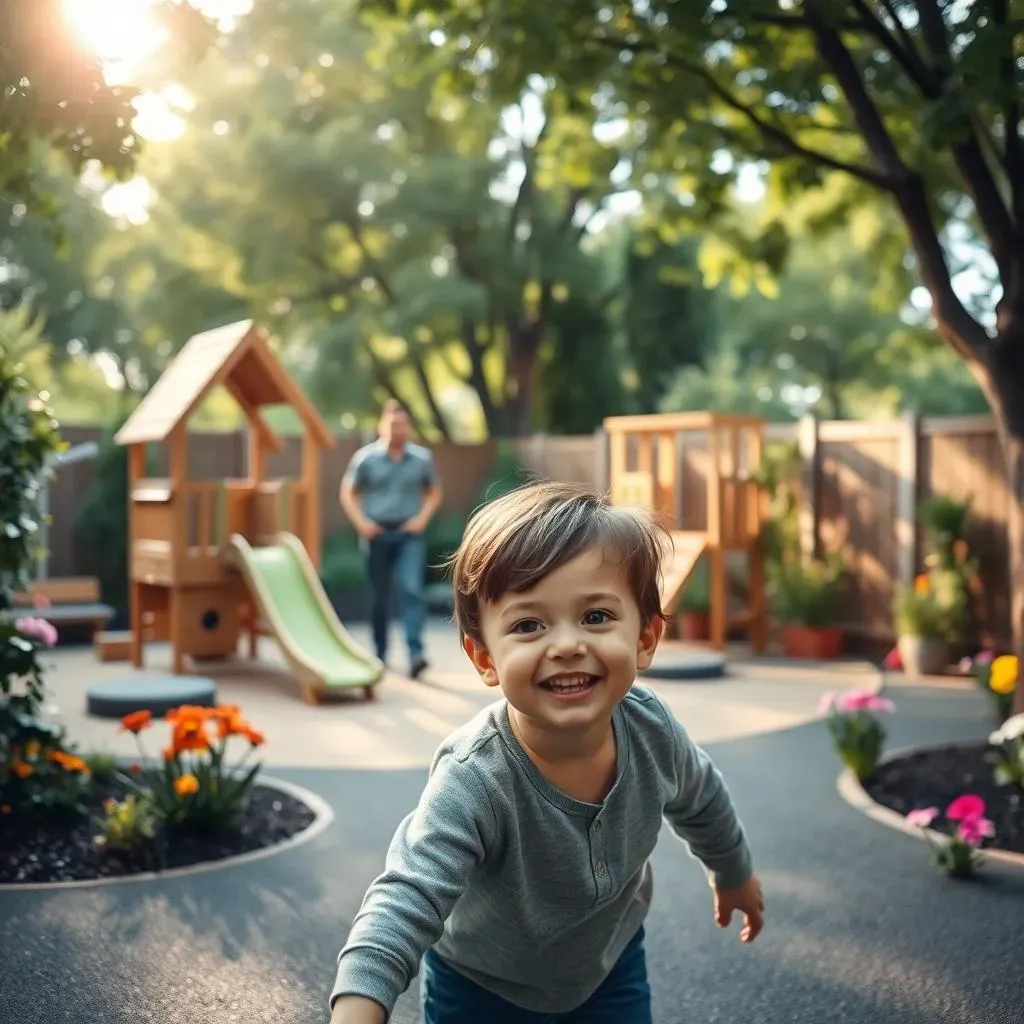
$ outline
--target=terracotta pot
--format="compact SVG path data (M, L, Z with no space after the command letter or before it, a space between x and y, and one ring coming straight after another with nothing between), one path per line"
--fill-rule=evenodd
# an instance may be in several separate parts
M709 612L680 612L677 618L677 628L682 639L696 641L708 640L710 636L710 623Z
M789 657L817 660L824 660L838 657L843 651L843 630L838 627L810 627L794 625L785 625L782 630L782 638L784 654Z

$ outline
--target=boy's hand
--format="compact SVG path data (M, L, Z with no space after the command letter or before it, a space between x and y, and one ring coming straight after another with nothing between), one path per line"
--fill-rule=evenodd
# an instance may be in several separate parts
M741 941L748 943L753 941L762 930L764 921L764 902L760 883L756 876L752 877L740 888L714 890L714 908L715 920L720 927L725 928L729 926L734 912L742 913L745 919L745 925L740 934Z

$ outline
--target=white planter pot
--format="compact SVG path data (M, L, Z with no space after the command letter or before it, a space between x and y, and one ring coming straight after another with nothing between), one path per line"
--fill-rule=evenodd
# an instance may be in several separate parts
M916 676L941 674L949 665L949 643L941 637L927 636L901 636L898 640L898 648L904 671L907 675Z

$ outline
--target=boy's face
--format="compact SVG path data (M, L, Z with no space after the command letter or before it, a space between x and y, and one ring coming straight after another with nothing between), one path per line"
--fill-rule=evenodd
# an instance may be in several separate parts
M665 626L660 619L644 624L628 582L625 566L597 547L584 551L539 581L531 591L507 594L479 609L483 645L465 637L464 647L487 686L500 686L512 707L541 728L581 729L610 718L612 711L631 688L638 670L649 666Z

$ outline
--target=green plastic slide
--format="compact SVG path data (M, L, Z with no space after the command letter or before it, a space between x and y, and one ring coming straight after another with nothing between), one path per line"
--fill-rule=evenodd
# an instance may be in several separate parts
M305 548L297 537L289 533L278 533L273 545L254 547L241 535L233 535L226 544L224 556L228 565L242 575L260 615L281 647L290 668L305 690L307 697L315 699L335 691L364 687L368 697L383 675L384 665L359 645L341 623L323 589L320 580Z

